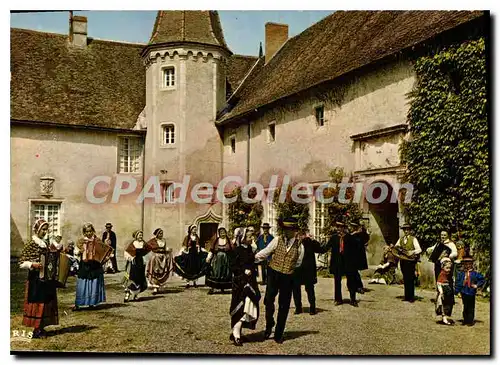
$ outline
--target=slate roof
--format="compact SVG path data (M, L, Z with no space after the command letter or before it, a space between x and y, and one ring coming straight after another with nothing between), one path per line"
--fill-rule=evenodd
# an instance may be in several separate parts
M230 111L219 118L217 124L222 125L256 109L345 74L415 45L457 26L482 16L484 12L458 11L337 11L286 42L279 51L254 77L247 79L240 89L237 102Z
M11 119L27 121L32 121L123 129L132 129L145 105L146 80L145 69L140 56L143 45L89 39L87 48L81 49L69 45L67 35L46 33L29 30L11 28Z

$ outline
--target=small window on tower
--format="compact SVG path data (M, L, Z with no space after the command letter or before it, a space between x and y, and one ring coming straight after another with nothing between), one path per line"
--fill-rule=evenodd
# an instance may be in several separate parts
M164 124L166 125L162 125L162 145L167 146L171 146L175 144L175 126L172 124Z
M175 68L173 67L167 67L162 70L163 75L162 76L162 87L165 88L174 88L175 86Z
M315 113L317 125L321 127L322 126L324 126L324 106L319 106L315 108Z
M230 140L231 152L232 153L234 154L236 151L236 138L235 136L231 136Z

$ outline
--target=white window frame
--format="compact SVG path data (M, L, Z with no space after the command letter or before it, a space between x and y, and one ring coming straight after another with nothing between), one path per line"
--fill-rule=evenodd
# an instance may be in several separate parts
M142 137L135 135L119 135L117 138L117 165L118 165L117 169L119 174L142 174L142 162L144 145L144 141ZM126 138L130 140L131 139L136 139L139 143L139 152L137 158L138 160L137 171L122 171L122 165L121 161L122 155L122 140ZM127 161L125 162L128 166L128 170L131 170L132 158L130 154L131 150L129 144L129 149L127 157L126 156Z
M177 83L178 83L177 76L177 71L175 66L173 65L166 65L161 67L160 76L160 88L163 90L171 90L176 89ZM167 70L173 70L173 77L169 77L169 81L172 81L173 78L173 85L166 85L165 80L165 74Z
M324 203L315 200L314 198L313 203L313 235L314 239L320 241L321 235L320 231L321 232L325 227L327 212L327 205ZM317 209L319 204L321 204L319 207L320 212L321 216L317 218ZM320 222L318 227L317 225L317 221L319 220Z
M178 133L176 124L171 122L165 122L160 124L160 147L165 148L172 148L176 147L178 138ZM170 127L169 126L173 127L174 131L173 130L174 138L174 142L172 143L166 143L165 138L165 133L166 127Z
M229 146L230 154L232 154L232 155L236 154L236 134L233 134L229 136ZM232 142L234 139L234 150L233 148L233 144Z
M275 142L276 140L276 122L274 121L268 123L267 136L267 140L268 144L271 144ZM274 128L274 137L271 132L271 128Z
M28 207L29 211L28 218L28 227L29 237L33 236L33 226L37 218L34 209L36 205L45 205L44 219L49 223L49 229L47 237L52 238L58 235L62 235L62 219L64 211L63 210L63 200L57 199L28 199ZM52 223L49 221L48 212L48 206L58 206L58 220L57 229L54 231Z
M326 123L325 116L325 110L324 105L321 104L319 105L314 106L314 115L317 127L320 128L325 126L325 121ZM320 119L318 116L318 110L320 110L322 111L322 115Z
M277 233L277 221L276 210L274 206L274 198L275 190L273 190L265 189L266 197L266 215L267 223L269 223L271 227L270 229L270 233L274 235ZM269 194L272 194L272 197L271 202L268 201Z

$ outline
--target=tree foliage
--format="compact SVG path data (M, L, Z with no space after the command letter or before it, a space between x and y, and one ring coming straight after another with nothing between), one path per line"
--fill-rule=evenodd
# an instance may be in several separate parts
M260 202L254 203L247 203L242 200L241 189L242 188L238 187L231 193L230 197L237 197L237 200L233 203L229 204L228 213L230 224L230 233L231 237L236 227L244 227L252 225L258 230L261 226L263 213L263 207ZM251 188L248 194L249 198L254 198L256 195L256 190Z
M417 236L424 246L429 246L437 242L440 230L459 230L462 237L473 249L481 271L485 272L489 268L491 243L490 182L490 166L487 109L487 73L484 38L453 45L440 51L418 58L415 63L417 81L410 95L411 101L408 117L411 135L411 139L403 144L401 150L401 158L407 165L406 180L414 185L414 193L411 203L407 206L408 216Z
M309 205L296 202L293 201L292 197L292 193L293 185L289 185L285 197L284 202L280 202L279 198L283 187L276 189L274 193L274 202L273 202L277 217L278 222L286 218L290 218L292 217L297 218L298 222L299 228L303 230L307 230L309 222ZM282 228L278 224L277 229L278 234L282 234Z

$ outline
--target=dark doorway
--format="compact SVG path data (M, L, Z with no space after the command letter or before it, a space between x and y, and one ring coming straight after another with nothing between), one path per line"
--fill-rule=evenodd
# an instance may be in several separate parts
M203 247L208 250L212 241L215 237L217 233L218 223L200 223L200 239L202 247Z
M369 204L369 209L371 213L378 225L386 243L389 244L395 244L399 238L399 236L398 202L391 203L391 200L393 192L392 186L388 183L384 181L379 181L376 183L383 183L387 185L388 189L388 194L386 199L380 203L376 204ZM373 198L378 199L381 193L381 189L375 189L373 192Z

